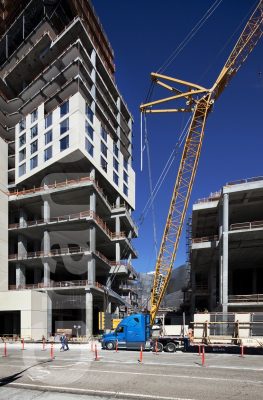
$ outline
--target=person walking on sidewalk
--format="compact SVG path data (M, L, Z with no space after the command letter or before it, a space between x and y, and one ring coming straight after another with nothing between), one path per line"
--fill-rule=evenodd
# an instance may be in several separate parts
M60 351L64 351L65 349L65 334L62 334L60 338L61 346Z
M65 351L69 350L68 344L68 340L67 335L64 334L64 347L67 347L64 349Z

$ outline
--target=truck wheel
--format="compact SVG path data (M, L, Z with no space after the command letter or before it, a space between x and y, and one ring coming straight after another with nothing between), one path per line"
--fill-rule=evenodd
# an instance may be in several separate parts
M157 343L157 352L161 352L163 351L163 347L162 343L158 342ZM156 352L156 345L155 341L152 349L153 352Z
M109 350L114 350L115 348L115 343L111 341L107 342L105 344L106 349Z
M169 342L166 346L165 349L167 352L171 353L176 352L176 346L173 342Z

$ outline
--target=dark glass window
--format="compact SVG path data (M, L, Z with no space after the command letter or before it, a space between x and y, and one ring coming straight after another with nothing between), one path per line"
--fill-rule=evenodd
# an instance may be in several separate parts
M68 100L64 102L60 107L60 117L62 117L68 114L69 112L69 102Z
M89 106L86 102L86 115L87 117L91 122L93 125L94 114L90 106L90 104Z
M124 167L127 171L128 169L128 162L124 157L123 164Z
M116 185L120 184L119 183L119 177L114 171L113 174L113 180Z
M87 135L93 140L94 135L94 131L92 127L87 120L86 122L85 120L85 130Z
M23 134L19 137L19 147L23 146L26 142L26 134L25 133Z
M24 130L26 127L26 119L24 118L20 120L19 125L19 130L20 132Z
M114 168L118 173L119 169L119 162L115 159L117 158L113 157L113 166Z
M68 131L69 129L69 120L68 118L66 119L60 123L60 133L61 135Z
M19 176L21 176L25 174L26 172L26 163L23 163L23 164L19 166Z
M101 152L106 158L107 156L107 147L104 142L101 141Z
M32 139L38 135L38 126L37 124L35 125L31 128L31 139Z
M67 149L68 147L69 149L69 136L67 136L63 138L60 141L60 151L63 151Z
M52 130L49 130L49 131L45 133L45 145L46 145L52 141L53 137Z
M31 123L34 123L38 118L38 111L36 108L31 114Z
M101 167L106 173L107 171L107 166L108 164L106 160L102 157L101 158Z
M123 173L123 179L128 185L128 175L124 170Z
M113 150L114 154L118 159L119 154L119 150L117 145L114 141L113 146Z
M52 113L49 113L45 118L45 129L46 129L52 125Z
M38 157L36 154L36 156L30 159L30 168L31 170L35 168L36 166L37 168L38 162Z
M38 140L34 140L36 141L32 142L30 146L31 146L31 154L35 153L38 149Z
M105 140L103 141L107 142L107 132L102 126L101 129L101 137Z
M52 159L52 146L48 147L48 148L44 150L44 161L46 161L50 159L51 157Z
M90 141L86 138L85 139L85 146L88 153L93 157L94 151L94 147Z
M123 188L123 192L127 197L128 195L128 188L124 183Z
M26 148L25 148L20 151L19 152L19 162L23 161L26 157Z

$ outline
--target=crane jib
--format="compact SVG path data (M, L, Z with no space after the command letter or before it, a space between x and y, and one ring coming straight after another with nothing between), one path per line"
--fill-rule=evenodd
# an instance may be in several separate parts
M186 138L169 209L158 257L156 262L153 288L151 298L151 322L153 323L157 312L164 297L170 277L175 259L181 233L195 177L201 150L207 117L215 101L223 91L233 77L256 45L263 34L263 0L260 0L256 8L248 21L230 55L214 84L209 90L199 85L172 77L167 76L156 73L151 74L154 83L173 93L173 95L165 98L146 103L140 106L140 110L144 113L151 112L157 113L176 112L183 112L187 111L193 113ZM186 108L181 107L169 109L157 109L153 107L178 100L184 100L186 103ZM185 91L181 90L183 85ZM175 84L180 87L174 87Z

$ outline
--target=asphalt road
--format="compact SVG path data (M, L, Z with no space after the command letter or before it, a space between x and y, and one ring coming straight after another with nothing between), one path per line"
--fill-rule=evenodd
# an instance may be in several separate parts
M56 400L62 398L66 400L73 400L83 398L93 399L112 398L127 399L190 400L253 399L257 400L262 398L263 382L263 356L246 356L242 358L237 355L215 354L206 354L205 366L202 366L201 358L196 354L178 352L174 354L143 352L143 363L138 362L139 358L139 352L129 351L112 352L99 350L99 361L94 361L94 354L88 345L72 345L69 352L59 352L59 345L55 346L55 358L51 361L49 348L45 351L41 351L41 345L25 345L25 351L21 350L21 345L10 344L7 348L7 357L3 357L3 344L0 344L0 399L37 399Z

